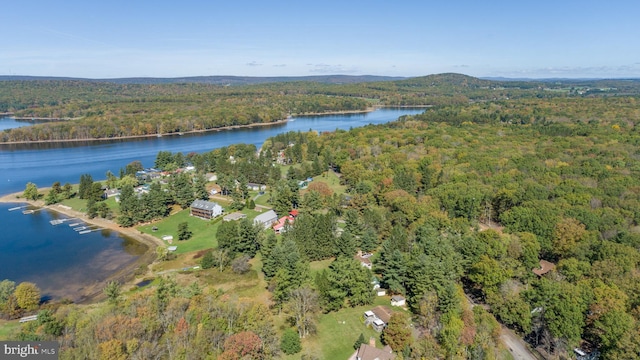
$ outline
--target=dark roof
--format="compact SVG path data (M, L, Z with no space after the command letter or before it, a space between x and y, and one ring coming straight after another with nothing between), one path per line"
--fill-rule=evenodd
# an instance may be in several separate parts
M191 208L194 208L206 210L213 210L216 206L220 206L216 203L203 200L196 200L191 204Z

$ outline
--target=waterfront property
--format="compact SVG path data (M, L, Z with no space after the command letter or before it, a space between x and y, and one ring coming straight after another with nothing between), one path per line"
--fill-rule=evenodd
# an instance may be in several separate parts
M223 209L220 205L216 203L203 200L195 200L190 207L190 215L208 220L219 216L223 213Z

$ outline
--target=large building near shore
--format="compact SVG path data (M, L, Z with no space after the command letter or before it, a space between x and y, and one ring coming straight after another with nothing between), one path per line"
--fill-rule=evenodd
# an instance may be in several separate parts
M190 215L208 220L216 217L222 215L223 209L218 203L202 200L195 200L190 207Z

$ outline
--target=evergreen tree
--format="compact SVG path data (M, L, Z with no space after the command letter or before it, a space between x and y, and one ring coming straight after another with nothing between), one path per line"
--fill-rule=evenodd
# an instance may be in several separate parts
M355 342L353 346L354 349L359 349L362 344L366 344L367 343L364 337L363 333L361 333L357 340Z
M178 240L187 240L192 237L192 232L189 230L188 223L186 222L182 222L178 224L177 235L178 233Z
M116 305L119 301L119 299L121 292L121 285L116 281L109 281L103 290L108 299L109 303Z
M171 192L173 196L175 203L179 205L184 209L188 208L192 204L195 199L193 188L191 181L186 173L180 173L173 177L170 186Z
M194 189L195 197L196 199L207 200L209 199L209 195L207 190L206 189L206 182L207 182L206 178L204 174L200 173L194 177L193 187Z
M200 265L202 269L207 269L211 268L215 266L215 259L214 259L212 251L207 251L203 256L200 262Z
M268 281L274 276L279 264L279 260L277 255L273 253L278 244L277 243L277 238L274 232L269 231L267 234L259 250L262 256L263 268L263 272L267 281Z
M97 204L94 198L90 197L87 201L87 209L86 213L89 218L92 219L98 216L98 211Z
M247 255L250 257L254 257L258 250L258 237L260 229L253 224L251 220L245 218L240 220L238 225L239 237L234 246L233 251L235 253L242 253Z
M80 178L79 186L78 191L78 197L81 199L86 199L90 196L92 185L93 187L93 181L94 183L92 176L89 174L83 174Z
M239 238L239 230L238 223L233 221L227 222L222 222L218 228L216 234L216 238L220 249L224 249L229 251L233 258L235 254L236 244Z
M120 202L120 214L117 220L118 224L124 227L129 227L135 225L139 220L138 216L139 214L139 203L138 199L134 193L133 187L130 185L126 185L121 189Z
M288 328L284 333L281 340L281 345L280 347L283 352L288 355L296 354L302 350L300 339L297 333L292 329Z
M377 235L374 229L367 227L360 239L360 249L364 252L372 252L377 248L378 244L378 240Z

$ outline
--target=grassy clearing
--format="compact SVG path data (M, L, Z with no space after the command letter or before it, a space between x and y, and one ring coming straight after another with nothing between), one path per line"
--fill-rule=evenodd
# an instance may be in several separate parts
M0 320L0 341L16 340L14 335L19 331L20 323L16 320L12 321L8 321Z
M317 261L310 262L310 274L312 278L315 278L315 275L319 272L325 269L328 269L330 265L333 261L335 259L332 258L328 259Z
M85 199L81 199L74 197L72 198L61 201L61 204L71 207L73 210L82 212L86 212L86 208L87 200Z
M380 340L380 334L369 327L365 327L363 320L363 313L378 305L389 305L388 299L376 298L373 305L342 309L339 311L321 315L318 322L317 334L302 340L303 347L302 354L314 354L322 359L346 359L354 353L353 345L361 333L362 333L367 341L371 337L375 338L378 347L382 347ZM291 360L300 358L301 354L289 356L283 356L283 359Z
M178 246L175 254L182 254L210 248L217 248L218 245L216 236L217 230L223 220L213 220L209 221L190 216L190 209L184 209L172 214L168 217L153 223L140 226L136 228L142 232L153 236L160 239L165 235L169 235L173 236L173 241L172 245ZM178 225L183 222L187 222L190 230L193 234L190 239L182 241L178 241L177 231ZM241 212L247 215L250 220L256 217L260 212L250 209L243 209ZM225 209L226 214L233 211ZM157 231L153 231L153 227L157 227Z
M270 207L269 200L271 195L270 194L268 190L262 195L259 195L254 201L256 205L260 205ZM252 193L251 197L252 199L259 194L254 194Z
M165 235L169 235L173 236L173 245L177 246L176 255L208 248L213 248L217 247L217 240L215 235L221 221L215 223L195 217L189 216L189 209L185 209L159 221L149 224L137 227L138 231L151 235L160 239ZM182 241L178 241L177 231L178 225L183 222L187 222L189 229L193 234L190 239ZM152 231L153 227L157 227L157 231Z
M270 303L270 294L266 288L267 285L260 271L262 264L258 256L250 261L251 265L251 270L244 274L236 274L228 268L221 272L215 268L194 272L195 276L201 280L207 285L223 291L232 297L237 298L248 298L268 304Z
M334 171L328 171L313 179L314 182L323 182L327 184L336 194L342 194L346 192L346 186L340 184L340 179Z

